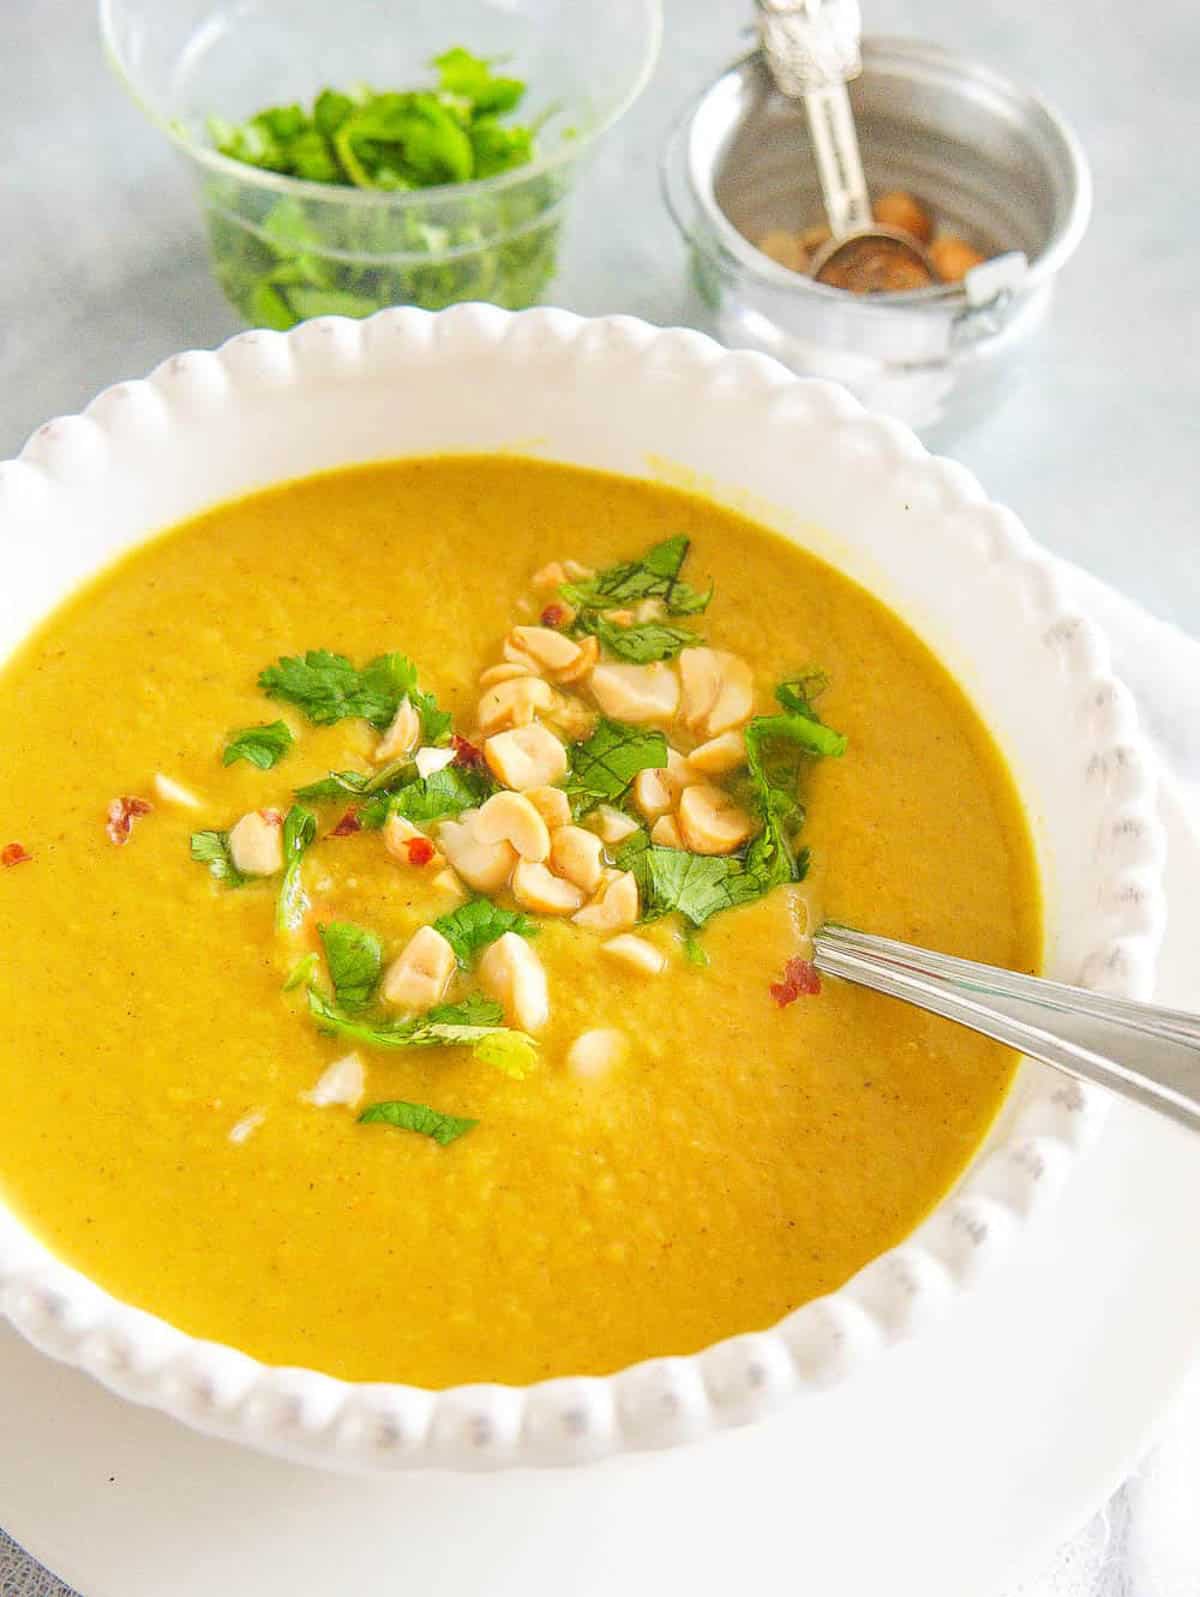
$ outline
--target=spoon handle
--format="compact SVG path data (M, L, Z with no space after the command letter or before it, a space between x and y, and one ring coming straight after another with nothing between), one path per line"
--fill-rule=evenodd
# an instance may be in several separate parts
M1099 1084L1200 1131L1200 1016L1094 992L957 958L828 923L814 937L814 963L821 974L840 977L952 1020L1071 1075Z

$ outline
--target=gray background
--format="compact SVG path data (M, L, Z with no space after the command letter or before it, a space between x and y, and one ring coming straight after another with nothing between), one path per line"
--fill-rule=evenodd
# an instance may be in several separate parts
M1093 165L1097 204L1090 234L1064 275L1052 320L1027 379L994 414L956 442L954 452L1050 546L1191 631L1200 633L1200 564L1195 555L1200 415L1195 367L1200 354L1200 212L1195 203L1200 25L1191 5L1149 0L1131 10L1079 0L1013 0L989 10L952 0L864 0L869 29L927 37L981 58L1055 101L1080 131ZM101 57L90 0L0 0L0 456L16 452L37 423L76 409L111 381L139 376L180 347L214 345L238 327L211 281L187 176L110 76ZM625 311L665 324L687 318L682 250L657 196L657 155L676 109L742 48L750 0L666 0L668 41L652 87L601 151L581 183L556 301L584 313ZM1098 1597L1156 1597L1119 1555L1129 1499L1115 1504L1103 1570L1090 1585ZM0 1591L5 1597L50 1591L30 1566L14 1563L0 1533Z

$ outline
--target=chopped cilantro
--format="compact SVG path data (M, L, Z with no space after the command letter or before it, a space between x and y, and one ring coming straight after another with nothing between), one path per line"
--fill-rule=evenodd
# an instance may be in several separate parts
M192 859L207 864L211 875L229 887L238 887L244 885L247 879L234 865L230 851L227 830L204 830L191 834L190 849Z
M294 740L291 730L281 719L274 723L244 728L233 733L224 750L223 765L228 766L239 760L244 760L262 770L272 769L290 748Z
M319 971L319 957L313 950L293 962L281 989L285 992L290 992L301 986L308 987L315 981Z
M289 932L299 926L308 908L308 902L303 888L301 869L303 856L315 838L317 826L316 818L312 811L300 805L293 805L285 817L283 828L284 869L276 908L276 930Z
M710 963L710 957L693 932L689 931L684 936L682 940L685 957L690 964L699 967L708 967Z
M417 778L401 788L389 798L387 810L417 825L460 814L465 809L477 807L494 790L494 785L486 772L451 765L432 773L428 778ZM359 813L364 825L369 824L365 811Z
M373 997L382 969L382 943L375 934L350 922L336 921L318 927L337 1004L347 1011L357 1011L365 1007Z
M526 1061L523 1073L535 1063L537 1045L532 1037L501 1025L502 1010L490 1001L475 994L462 1004L440 1005L421 1016L410 1018L370 1018L351 1015L310 987L308 994L309 1010L320 1029L369 1046L389 1050L446 1046L469 1046L486 1062L497 1063L495 1043L481 1050L480 1045L501 1035L516 1041L504 1045L505 1059L514 1054ZM516 1073L506 1064L501 1066L511 1074Z
M676 658L683 649L699 644L702 640L697 634L687 629L658 621L650 621L622 627L597 612L581 611L571 629L577 633L594 634L609 652L619 658L635 663L645 663Z
M560 593L577 611L604 610L646 598L660 599L668 613L674 615L698 614L706 608L712 596L712 589L701 592L688 585L679 575L690 548L690 540L681 534L653 546L642 559L621 563L601 571L586 581L560 585Z
M495 904L485 897L477 897L436 920L433 927L451 944L460 967L467 968L483 949L510 930L526 938L536 935L539 929L525 914Z
M339 800L348 796L371 796L387 792L413 779L413 763L406 757L389 763L374 773L361 773L353 771L335 771L320 779L295 790L295 797L311 801Z
M294 196L283 196L267 206L251 231L226 214L228 178L216 173L205 182L215 273L228 297L251 323L285 329L304 317L327 314L363 317L388 304L415 304L434 311L460 300L488 299L514 310L537 301L554 272L565 174L553 169L493 195L477 194L448 207L437 200L389 210L310 204ZM496 73L493 63L457 46L435 58L436 86L402 91L324 89L309 107L298 104L269 107L241 123L210 116L208 133L219 154L246 165L319 184L403 192L488 178L526 165L535 159L538 124L504 121L524 97L523 81Z
M598 802L618 800L641 770L651 768L665 768L667 764L667 740L661 732L632 726L602 718L593 734L585 741L574 745L571 751L571 771L566 785L578 811L586 810Z
M616 863L620 869L632 871L638 883L643 921L677 911L694 927L702 926L714 913L750 902L782 883L802 879L807 870L807 853L794 856L776 820L769 816L762 832L748 847L744 857L701 855L651 844L644 830L630 836L616 851Z
M390 1100L370 1105L358 1116L360 1124L381 1123L427 1136L444 1148L475 1127L479 1122L474 1119L457 1117L437 1111L426 1105L399 1100Z
M402 700L408 697L421 715L423 739L434 744L446 735L452 717L438 708L434 697L418 690L416 666L405 655L395 652L376 657L359 670L345 656L325 650L311 650L302 656L283 657L260 673L259 686L269 697L296 704L314 724L329 725L350 717L362 717L380 730L389 726Z

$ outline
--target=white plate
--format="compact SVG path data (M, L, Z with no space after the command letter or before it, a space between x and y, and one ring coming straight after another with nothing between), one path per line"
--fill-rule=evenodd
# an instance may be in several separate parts
M1059 1202L942 1326L880 1358L857 1380L788 1408L770 1420L676 1452L615 1458L592 1469L480 1476L425 1472L375 1479L323 1474L200 1436L160 1414L123 1403L81 1372L42 1357L7 1327L0 1330L0 1524L88 1597L329 1597L333 1593L436 1593L436 1597L605 1597L686 1591L690 1597L809 1592L825 1597L992 1597L1043 1561L1130 1473L1200 1346L1200 1270L1188 1268L1200 1198L1200 1144L1186 1132L1141 1110L1120 1104ZM1185 819L1179 791L1166 786L1161 804L1169 835L1171 916L1157 996L1200 1008L1200 837Z

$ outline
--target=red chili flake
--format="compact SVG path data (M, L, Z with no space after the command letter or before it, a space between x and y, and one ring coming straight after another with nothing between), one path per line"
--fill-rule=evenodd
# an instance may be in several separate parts
M4 867L11 867L23 863L32 861L33 856L18 842L14 842L5 846L0 852L0 864Z
M813 962L799 957L792 957L787 961L782 982L770 984L770 995L782 1009L801 996L818 995L821 990L820 977Z
M270 825L275 826L282 826L284 823L284 816L279 810L272 808L259 810L258 812L261 818Z
M107 811L106 832L111 843L120 846L128 842L131 835L133 820L152 813L153 805L148 801L138 797L123 796L111 801Z
M415 837L407 841L407 850L409 863L414 866L425 866L433 859L435 852L434 846L428 838L422 837Z
M356 833L362 829L362 823L355 808L350 808L344 813L330 833L330 837L342 837Z
M557 628L564 624L567 619L567 609L562 603L550 603L541 612L540 621L543 626Z
M476 746L455 732L451 737L451 742L454 749L454 764L466 767L478 767L484 763L484 757L482 751Z

